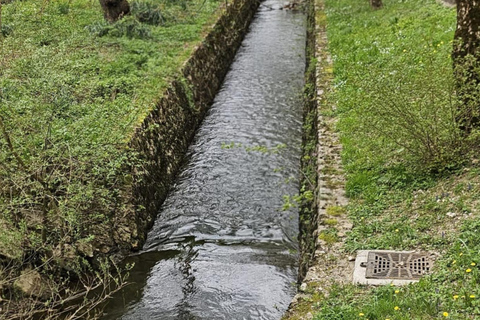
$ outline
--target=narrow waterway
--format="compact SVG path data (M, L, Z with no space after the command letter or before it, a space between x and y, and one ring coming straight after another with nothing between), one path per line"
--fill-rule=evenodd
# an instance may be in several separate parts
M302 92L305 61L305 17L303 13L280 10L287 2L279 0L267 0L262 3L256 16L219 93L189 151L188 159L178 180L162 208L142 252L127 260L136 263L129 279L132 283L111 301L105 311L105 319L280 319L295 293L298 255L297 250L298 214L295 208L281 210L285 203L284 196L298 193L298 176L301 150Z

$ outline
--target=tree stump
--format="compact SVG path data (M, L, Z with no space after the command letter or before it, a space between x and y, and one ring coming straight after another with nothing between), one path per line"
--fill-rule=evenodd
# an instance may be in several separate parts
M382 0L370 0L370 4L373 9L380 9L383 5Z
M99 0L103 11L105 20L111 23L117 21L130 12L130 8L129 4L127 0Z

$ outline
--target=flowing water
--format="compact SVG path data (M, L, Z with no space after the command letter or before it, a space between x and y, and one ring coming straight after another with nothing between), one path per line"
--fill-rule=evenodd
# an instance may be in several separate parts
M295 208L281 210L285 203L284 196L298 194L299 159L301 151L302 92L305 61L305 14L280 9L285 3L280 0L266 0L261 6L223 84L189 151L188 158L176 184L163 205L142 252L127 259L136 264L128 281L133 283L115 297L107 307L104 319L279 319L288 306L296 291L298 214Z

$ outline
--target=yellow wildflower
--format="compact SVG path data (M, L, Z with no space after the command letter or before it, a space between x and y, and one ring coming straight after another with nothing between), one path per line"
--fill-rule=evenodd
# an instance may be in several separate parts
M395 290L395 294L398 294L400 291L399 290Z
M472 294L473 295L468 296L473 299L473 298L477 297L476 296Z
M396 306L394 308L395 312L396 311L400 310L400 307Z
M399 232L399 229L396 229L395 232Z
M456 260L453 260L452 264L455 264L456 262Z
M364 315L364 313L360 312L359 315L361 317L365 316Z
M458 255L461 256L463 255L463 252L462 252Z
M446 317L450 316L449 315L448 312L443 312L443 316Z
M460 297L458 295L454 295L453 298L455 300L456 300Z
M476 264L477 263L473 262L472 261L471 266L475 266Z
M472 271L469 267L467 270L466 268L466 272L469 273Z

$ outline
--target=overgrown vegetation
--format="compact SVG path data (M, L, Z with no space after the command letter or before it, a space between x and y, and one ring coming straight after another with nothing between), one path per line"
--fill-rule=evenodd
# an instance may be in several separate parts
M118 243L127 242L132 230L122 231L116 228L119 220L132 211L122 199L125 187L132 183L130 169L135 168L141 174L143 165L127 145L135 127L139 125L201 39L205 30L219 14L219 2L204 0L134 2L132 15L108 27L103 21L101 9L96 1L70 0L66 1L13 1L2 4L2 35L0 49L0 263L20 272L22 264L45 271L45 279L50 274L61 274L62 280L67 270L71 276L100 263L92 260L95 255L117 251ZM19 292L13 291L13 282L19 275L5 276L3 269L0 273L0 294L15 297ZM0 297L0 309L7 310Z
M367 2L348 0L325 0L328 23L329 49L334 59L335 91L328 101L336 104L339 121L338 129L342 136L344 166L347 173L347 192L352 200L346 211L355 225L345 241L344 249L348 254L360 249L392 249L431 250L439 254L433 274L424 278L418 283L403 287L386 286L375 288L350 285L340 285L330 288L327 295L317 292L312 295L308 308L314 319L377 319L477 319L480 313L479 270L478 264L480 259L479 233L480 173L475 155L478 150L478 134L474 132L468 137L460 131L458 121L463 111L457 93L453 76L451 56L453 35L455 28L455 11L444 7L434 1L402 0L385 1L382 10L372 10ZM331 242L339 241L334 235L324 233L319 236Z
M347 164L354 161L365 168L382 163L391 168L398 166L400 170L437 171L454 167L464 160L465 151L476 145L462 137L455 120L461 108L455 94L451 56L455 18L454 11L441 6L420 4L413 1L393 2L380 11L371 11L359 5L353 5L351 11L338 6L329 9L329 28L331 50L335 60L336 86L336 98L342 117L339 129L344 132L348 140L344 147L354 147L362 152L346 152L346 155L357 154L351 161L347 158ZM362 164L358 154L363 154ZM342 1L340 5L348 5Z

